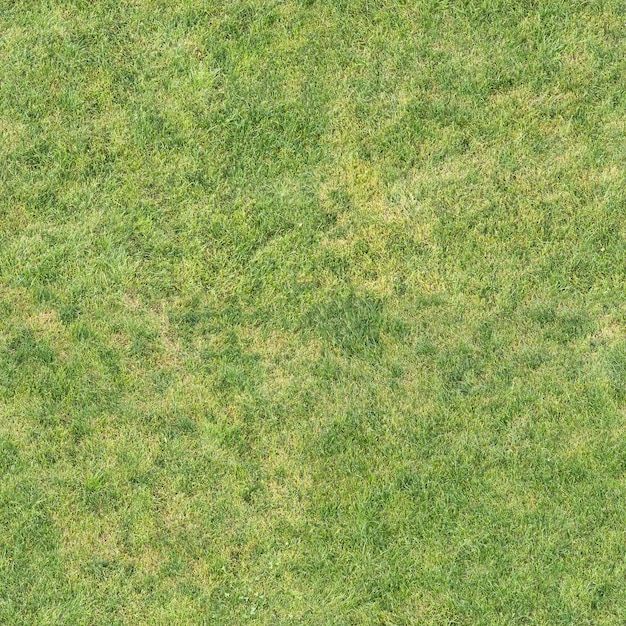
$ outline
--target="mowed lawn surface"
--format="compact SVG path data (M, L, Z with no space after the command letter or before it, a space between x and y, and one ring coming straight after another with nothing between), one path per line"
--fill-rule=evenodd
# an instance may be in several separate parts
M0 624L412 625L625 624L626 606L626 4L621 0L386 0L133 0L0 0Z

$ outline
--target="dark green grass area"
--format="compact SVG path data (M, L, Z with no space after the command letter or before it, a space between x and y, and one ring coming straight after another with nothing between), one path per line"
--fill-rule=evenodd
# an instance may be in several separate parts
M624 625L626 614L626 8L623 0L388 0L132 0L0 0L0 624L14 624L517 625Z

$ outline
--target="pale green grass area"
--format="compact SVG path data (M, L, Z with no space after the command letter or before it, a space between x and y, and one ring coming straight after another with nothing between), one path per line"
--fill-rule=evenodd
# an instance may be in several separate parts
M624 625L626 615L626 4L620 0L384 0L131 0L0 0L0 624L437 625L585 624Z

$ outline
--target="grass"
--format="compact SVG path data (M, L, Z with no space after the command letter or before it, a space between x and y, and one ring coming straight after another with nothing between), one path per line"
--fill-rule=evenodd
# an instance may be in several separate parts
M398 625L623 624L626 614L626 72L625 2L618 0L385 0L132 0L0 0L0 624L233 624Z

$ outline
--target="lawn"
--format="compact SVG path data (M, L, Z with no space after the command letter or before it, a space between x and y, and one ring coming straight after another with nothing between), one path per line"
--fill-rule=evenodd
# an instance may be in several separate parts
M0 0L0 624L73 625L153 624L375 626L440 625L624 625L626 616L626 2L612 0Z

